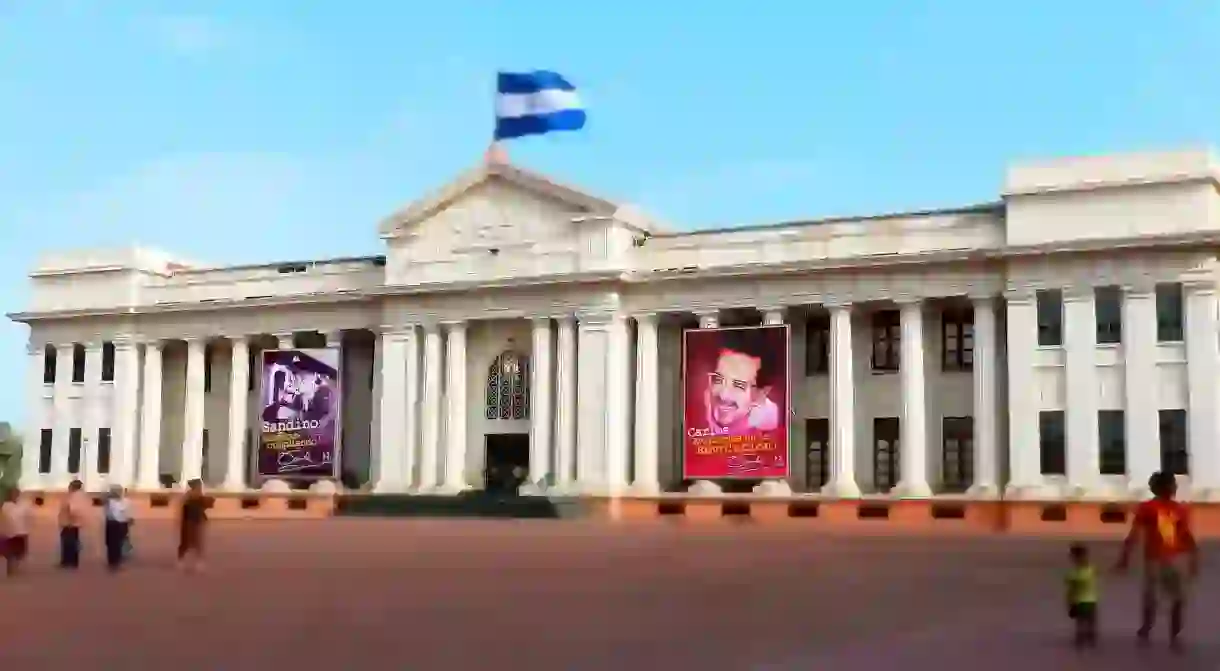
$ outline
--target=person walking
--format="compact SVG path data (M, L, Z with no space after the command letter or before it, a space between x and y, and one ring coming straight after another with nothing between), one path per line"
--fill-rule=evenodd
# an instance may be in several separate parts
M203 485L201 479L193 479L188 482L188 488L182 502L179 517L179 536L178 557L180 565L184 570L193 572L202 568L208 501L203 491Z
M104 531L107 565L111 571L116 571L121 567L128 554L127 548L132 520L129 503L125 496L125 489L117 484L111 487L104 509L105 526Z
M71 570L79 568L81 549L81 530L89 503L88 497L83 491L83 483L79 480L74 480L69 484L67 497L61 502L58 516L60 539L60 568Z
M22 499L20 490L15 487L8 490L4 502L0 507L0 536L3 540L3 552L6 563L6 574L12 576L18 573L28 553L28 545L30 509L28 503Z

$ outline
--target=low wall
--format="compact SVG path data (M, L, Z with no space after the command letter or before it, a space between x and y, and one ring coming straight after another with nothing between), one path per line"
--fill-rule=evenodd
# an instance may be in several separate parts
M763 497L744 495L701 497L676 494L651 497L592 497L580 499L581 509L593 517L621 523L738 524L772 525L821 531L891 534L906 533L1007 534L1039 536L1119 538L1126 533L1136 502L974 500L961 498L910 500L888 498L834 499L808 497ZM251 492L243 494L213 493L210 515L213 519L321 519L335 514L342 496L304 492L282 493ZM134 493L129 496L137 518L169 518L175 515L182 493L177 490L153 493ZM1200 538L1220 538L1220 503L1190 503L1194 530ZM33 504L38 515L56 516L64 492L24 492L22 496ZM102 497L93 496L95 507L100 511Z

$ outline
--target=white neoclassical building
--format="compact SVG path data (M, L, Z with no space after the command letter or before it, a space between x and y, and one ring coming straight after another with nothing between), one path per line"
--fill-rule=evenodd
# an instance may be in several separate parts
M150 491L195 477L229 491L283 485L256 481L250 461L260 400L252 374L257 351L278 347L337 347L342 360L341 459L346 480L378 492L446 492L480 485L489 452L528 466L530 479L557 491L589 494L735 490L834 495L1122 498L1139 494L1152 471L1172 468L1196 500L1220 496L1220 398L1218 394L1217 253L1220 248L1220 169L1207 153L1194 151L1046 161L1013 167L996 202L963 208L684 232L667 230L637 211L507 164L484 164L382 222L385 256L224 267L198 265L146 249L50 253L31 274L31 303L11 318L30 326L23 488L52 492L79 476L92 490L114 482ZM682 329L783 322L791 325L790 477L787 482L690 483L682 481Z

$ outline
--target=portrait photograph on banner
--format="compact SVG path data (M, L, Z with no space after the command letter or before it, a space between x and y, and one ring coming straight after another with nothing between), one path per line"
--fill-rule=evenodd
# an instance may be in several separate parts
M684 416L683 479L745 479L786 478L789 472L788 444L789 426L789 327L785 325L684 330L683 358L683 402Z
M267 350L262 354L260 428L257 455L258 476L290 479L301 478L336 477L338 470L338 454L340 434L340 364L338 349Z

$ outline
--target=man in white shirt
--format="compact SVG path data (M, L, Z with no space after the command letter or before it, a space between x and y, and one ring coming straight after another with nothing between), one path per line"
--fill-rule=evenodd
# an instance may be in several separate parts
M126 551L132 520L129 501L125 498L125 490L120 486L116 485L111 487L109 495L104 506L106 555L108 567L113 571L121 567L126 555Z

